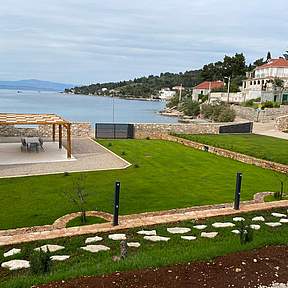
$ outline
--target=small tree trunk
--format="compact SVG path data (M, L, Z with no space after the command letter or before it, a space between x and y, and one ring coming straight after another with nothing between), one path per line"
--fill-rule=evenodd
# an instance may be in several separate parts
M82 224L85 224L87 221L86 215L86 211L84 210L82 210L81 215L81 220Z

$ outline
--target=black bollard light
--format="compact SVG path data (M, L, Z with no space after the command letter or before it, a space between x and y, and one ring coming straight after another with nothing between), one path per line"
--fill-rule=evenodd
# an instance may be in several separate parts
M113 226L115 226L119 225L118 221L119 215L119 201L120 187L120 183L118 180L115 184L115 188L114 203L114 213L113 222Z
M241 189L242 177L242 173L238 172L236 178L236 186L235 195L234 208L235 210L239 210L240 208L240 199Z

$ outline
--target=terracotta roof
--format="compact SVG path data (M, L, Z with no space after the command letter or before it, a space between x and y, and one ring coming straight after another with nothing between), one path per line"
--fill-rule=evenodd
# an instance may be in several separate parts
M204 82L203 82L199 84L195 87L193 88L196 89L207 89L207 90L211 89L222 88L224 86L224 82L220 81L206 81Z
M70 123L59 116L54 114L24 114L4 113L0 113L0 125L10 125L27 124L31 125L52 124L61 124L59 125Z
M272 59L267 63L266 63L263 65L256 67L256 70L266 68L276 68L280 67L278 68L287 67L288 69L288 60L287 60L283 58L278 58L280 59Z

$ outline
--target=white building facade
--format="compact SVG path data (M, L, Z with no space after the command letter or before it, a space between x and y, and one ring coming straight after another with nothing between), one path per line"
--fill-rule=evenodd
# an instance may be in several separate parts
M243 83L242 90L243 96L246 100L252 99L261 98L261 102L269 101L278 102L288 102L288 60L282 58L277 59L272 59L267 63L263 65L258 67L252 72L247 73L247 79ZM278 78L283 81L283 87L278 87L274 84L274 80Z

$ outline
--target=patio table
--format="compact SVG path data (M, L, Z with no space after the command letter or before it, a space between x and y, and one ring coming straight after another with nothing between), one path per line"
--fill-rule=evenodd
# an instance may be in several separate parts
M33 146L34 148L35 146L37 152L40 145L40 142L38 137L26 137L24 138L27 145L28 150L31 150Z

